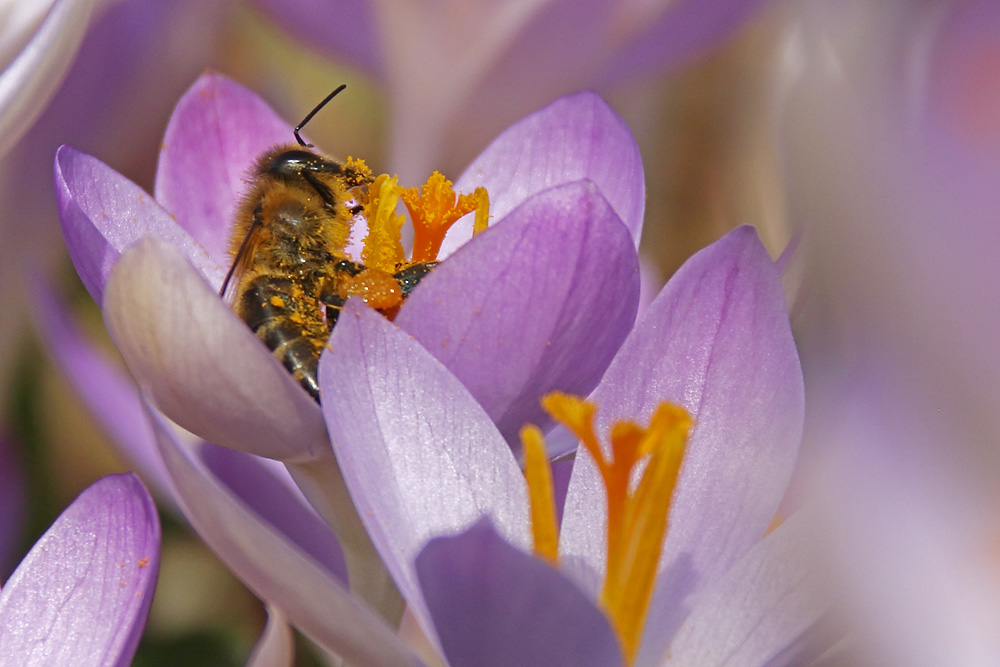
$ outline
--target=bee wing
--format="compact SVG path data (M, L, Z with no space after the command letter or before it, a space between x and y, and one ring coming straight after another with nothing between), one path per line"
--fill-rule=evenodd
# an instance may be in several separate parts
M254 257L258 234L262 227L262 215L261 208L258 204L254 211L252 221L236 253L232 264L225 277L219 293L223 300L227 300L230 284L235 284L239 282L239 278L250 268Z

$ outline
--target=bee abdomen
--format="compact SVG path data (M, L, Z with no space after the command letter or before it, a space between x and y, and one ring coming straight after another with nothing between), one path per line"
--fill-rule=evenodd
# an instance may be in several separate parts
M310 302L304 295L310 292L291 279L264 274L253 279L242 293L237 306L237 311L240 316L308 393L319 402L319 390L317 378L318 360L326 341L329 331L318 305Z

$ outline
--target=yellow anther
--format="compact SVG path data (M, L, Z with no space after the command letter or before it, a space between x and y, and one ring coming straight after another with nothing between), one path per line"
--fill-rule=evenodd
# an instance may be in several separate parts
M577 397L553 392L542 399L543 408L577 436L594 461L606 488L607 510L607 573L599 602L616 630L627 665L633 663L637 655L654 587L659 560L665 538L670 505L686 446L688 435L693 423L686 410L668 403L661 404L646 428L628 421L615 423L610 430L610 454L606 455L595 433L596 406ZM644 461L645 466L636 483L637 470ZM528 458L528 441L521 432Z
M401 230L405 217L395 214L395 209L402 190L398 185L398 177L390 177L385 173L376 178L369 189L369 200L366 209L369 214L368 225L368 233L364 241L362 252L362 260L367 267L393 273L398 265L403 262L405 258L401 240Z
M483 231L488 227L489 219L489 198L486 189L482 187L477 187L472 196L475 201L475 208L476 212L474 222L473 235L477 235Z
M520 430L520 436L523 446L525 465L525 475L528 487L531 512L531 525L534 542L534 551L536 556L554 564L558 563L558 531L556 517L554 491L551 468L545 447L543 435L537 427L529 424Z
M414 245L411 261L415 263L435 261L446 233L457 220L471 212L477 211L477 220L481 215L488 218L488 198L484 189L480 188L472 195L456 195L451 182L436 170L428 179L422 188L406 188L399 194L409 212L414 229Z

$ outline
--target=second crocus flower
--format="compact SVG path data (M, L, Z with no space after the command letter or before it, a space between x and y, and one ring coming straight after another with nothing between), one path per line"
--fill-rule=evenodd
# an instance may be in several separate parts
M379 553L426 632L453 664L542 664L555 657L574 664L654 663L703 664L731 659L742 664L762 664L794 647L823 609L808 583L802 520L795 518L766 536L789 481L801 438L804 400L802 378L777 271L752 229L742 227L692 258L671 280L620 350L591 399L598 413L589 423L598 440L615 439L625 421L644 425L663 403L694 427L674 433L682 461L673 494L651 502L666 520L666 539L639 539L630 570L649 566L658 577L625 594L625 605L609 603L606 593L612 572L607 529L613 516L608 497L620 498L597 472L589 453L581 448L569 487L557 551L558 570L529 557L540 541L522 472L493 423L459 381L413 340L359 303L350 302L331 340L338 353L325 357L319 377L330 399L322 407L347 485ZM645 608L637 622L620 609L640 604ZM624 431L641 432L644 427L626 426Z

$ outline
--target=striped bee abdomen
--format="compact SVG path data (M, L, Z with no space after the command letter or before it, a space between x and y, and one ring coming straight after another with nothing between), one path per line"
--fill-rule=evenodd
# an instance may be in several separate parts
M253 278L245 287L235 307L238 314L301 385L315 400L319 401L319 390L317 377L318 361L329 334L330 328L315 297L313 288L295 279L268 274L262 274Z

